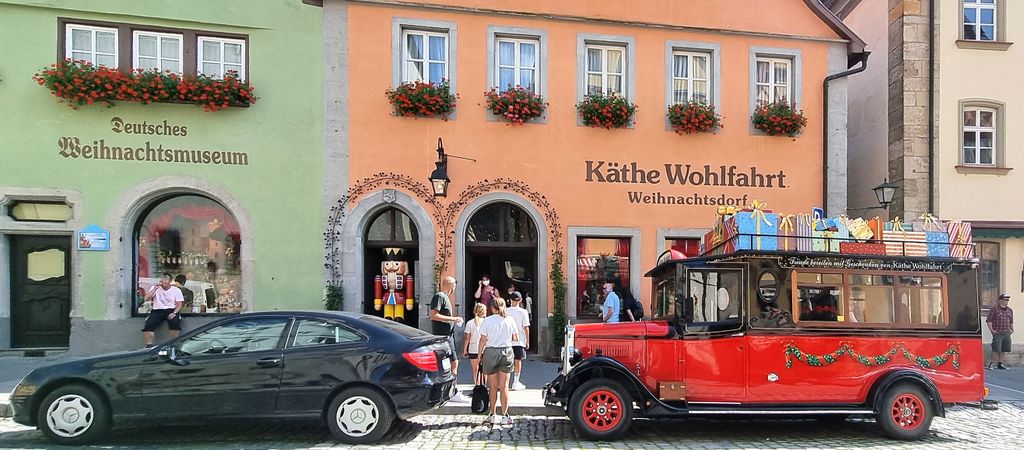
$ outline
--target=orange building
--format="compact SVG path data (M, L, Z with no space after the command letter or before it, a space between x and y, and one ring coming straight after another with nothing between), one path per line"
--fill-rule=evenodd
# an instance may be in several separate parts
M459 281L455 300L463 316L469 317L478 281L487 274L503 295L510 283L532 300L532 349L548 350L559 276L551 274L555 260L561 259L565 286L564 313L572 320L596 320L603 297L600 284L612 278L631 290L653 315L649 282L641 276L667 248L692 254L719 206L743 206L758 198L777 210L807 211L816 206L837 214L846 208L846 77L867 62L864 43L815 0L741 0L551 1L411 0L401 1L324 1L326 75L325 160L329 180L324 199L337 199L328 232L328 277L343 286L345 309L373 312L374 280L387 247L402 248L416 282L414 311L406 313L406 323L429 330L427 305L438 275L452 275ZM405 82L443 80L459 95L454 112L447 118L398 116L385 93ZM542 96L547 104L543 116L514 127L487 109L486 90L515 84ZM614 93L638 107L628 127L607 129L585 126L575 106L589 93ZM792 101L808 120L796 137L766 135L753 127L751 116L759 99ZM721 117L722 128L709 133L676 134L665 116L668 106L687 101L707 101ZM444 196L435 195L427 176L442 167L451 181ZM436 166L441 139L446 160Z

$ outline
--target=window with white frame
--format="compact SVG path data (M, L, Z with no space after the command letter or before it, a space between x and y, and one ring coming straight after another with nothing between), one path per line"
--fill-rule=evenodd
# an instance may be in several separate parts
M215 78L223 78L225 74L232 72L236 73L238 78L244 80L246 76L245 71L245 40L211 37L198 37L198 73Z
M594 45L586 44L586 66L585 81L587 94L602 94L607 95L615 93L626 97L625 86L625 69L626 65L625 56L625 48L620 46Z
M991 108L977 107L968 107L963 109L963 164L968 165L985 165L992 166L996 165L996 150L997 111Z
M703 53L680 51L673 52L672 93L673 103L684 103L692 101L708 103L710 99L710 82L709 69L710 55Z
M144 31L135 31L133 35L133 67L137 69L164 71L178 73L182 72L183 39L181 34L163 33Z
M114 28L99 27L74 24L67 24L65 36L65 57L78 61L87 61L97 66L103 66L111 68L118 68L118 30Z
M449 53L448 44L448 34L443 32L433 32L418 30L403 30L402 49L403 61L402 82L423 81L434 83L441 83L443 79L448 79L448 57Z
M517 86L534 92L538 92L539 61L538 57L539 41L535 39L531 39L504 37L498 37L495 43L496 63L494 84L502 91Z
M997 40L997 0L963 0L963 40L993 41Z
M756 57L756 85L757 101L769 103L782 100L792 100L792 61L788 59L778 58Z

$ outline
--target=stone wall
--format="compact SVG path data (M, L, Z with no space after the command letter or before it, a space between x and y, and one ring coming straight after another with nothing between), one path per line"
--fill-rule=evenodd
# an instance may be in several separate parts
M928 0L889 0L889 98L888 105L889 127L889 180L900 185L888 215L915 218L929 210L928 198L929 194L928 115L929 104L928 65Z

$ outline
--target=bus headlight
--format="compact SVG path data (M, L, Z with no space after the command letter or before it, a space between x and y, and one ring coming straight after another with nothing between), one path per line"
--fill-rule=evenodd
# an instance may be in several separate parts
M582 354L577 348L573 347L569 347L567 351L568 355L568 363L569 367L577 365L582 359Z

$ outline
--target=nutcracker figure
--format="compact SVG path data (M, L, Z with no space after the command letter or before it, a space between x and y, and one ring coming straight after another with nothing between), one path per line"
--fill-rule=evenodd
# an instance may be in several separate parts
M383 317L395 321L404 321L405 310L413 310L415 299L413 277L408 274L408 263L404 259L404 250L399 248L384 248L384 260L381 264L381 274L374 277L374 309L379 311L383 308Z

